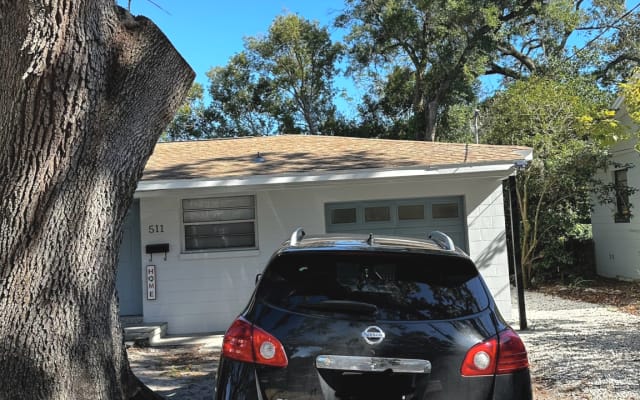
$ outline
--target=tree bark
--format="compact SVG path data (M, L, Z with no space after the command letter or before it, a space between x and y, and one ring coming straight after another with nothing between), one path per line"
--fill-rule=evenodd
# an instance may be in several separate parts
M0 371L0 399L124 399L142 395L138 382L130 371L119 323L115 278L123 221L145 164L161 132L186 94L195 74L154 24L144 18L134 18L111 0L0 0Z

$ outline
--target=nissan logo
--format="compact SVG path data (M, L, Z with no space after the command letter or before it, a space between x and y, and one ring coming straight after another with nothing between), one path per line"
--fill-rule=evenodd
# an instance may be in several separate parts
M376 326L369 326L363 331L361 335L366 342L371 345L378 344L383 341L386 335L382 329Z

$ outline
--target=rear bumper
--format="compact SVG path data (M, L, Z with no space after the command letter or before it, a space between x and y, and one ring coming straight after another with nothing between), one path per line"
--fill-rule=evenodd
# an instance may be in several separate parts
M529 368L511 374L503 375L496 375L495 382L493 400L532 400L532 388Z
M222 358L220 364L216 384L214 400L265 400L272 398L298 398L323 400L328 399L335 399L335 392L329 388L325 380L318 376L313 377L313 383L309 380L295 384L296 388L291 388L285 382L281 382L277 385L280 389L272 389L262 393L258 382L256 367L252 364ZM493 394L489 397L493 400L532 400L531 380L529 370L522 370L510 375L500 375L495 378ZM451 400L472 398L477 392L478 386L491 385L490 381L481 383L477 378L463 378L460 385L456 388L455 393L438 391L437 382L432 381L428 387L421 390L428 394L428 399L444 399Z
M221 358L217 375L214 396L214 400L262 400L258 393L258 387L256 381L256 377L255 368L252 364Z

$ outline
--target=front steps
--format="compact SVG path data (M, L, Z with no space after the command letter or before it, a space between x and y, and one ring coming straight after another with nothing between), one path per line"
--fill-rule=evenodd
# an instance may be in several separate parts
M120 318L124 333L125 346L130 347L146 347L158 345L166 334L167 328L167 322L148 323L144 323L141 316L127 316Z

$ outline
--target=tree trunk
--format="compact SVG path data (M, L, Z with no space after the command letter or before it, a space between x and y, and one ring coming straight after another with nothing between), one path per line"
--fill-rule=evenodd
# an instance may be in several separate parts
M426 137L433 143L436 139L437 113L437 111L439 106L439 102L436 98L428 103L426 114L425 113L426 119Z
M118 318L115 278L122 223L130 205L137 182L159 136L188 91L194 74L163 34L147 18L134 18L111 0L0 0L0 203L0 386L0 399L124 399L143 394L129 368Z

